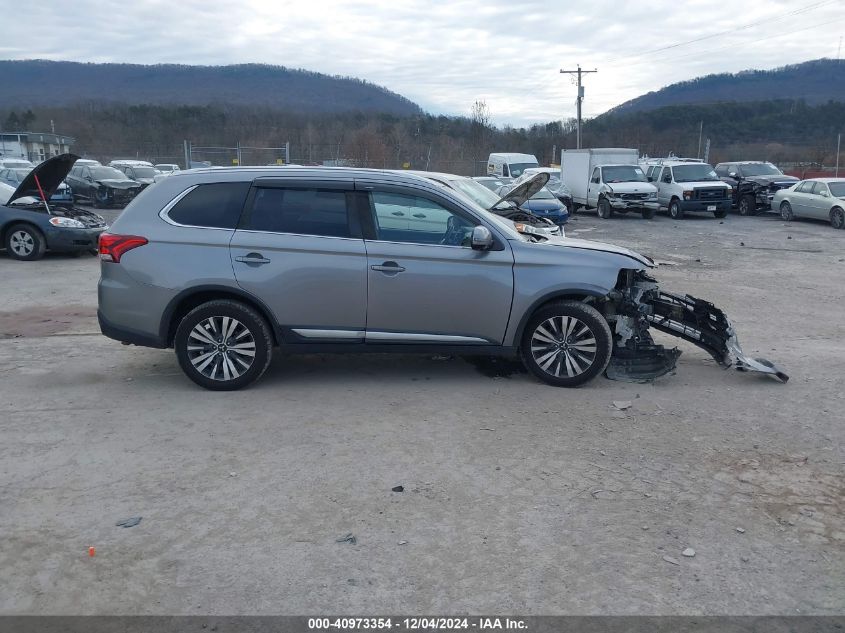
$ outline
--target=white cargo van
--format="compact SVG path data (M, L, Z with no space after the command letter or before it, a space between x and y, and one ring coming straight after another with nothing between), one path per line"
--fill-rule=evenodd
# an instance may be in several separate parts
M657 188L646 180L646 176L638 164L638 153L636 149L618 148L595 148L576 150L563 150L561 156L561 180L571 191L573 208L597 209L599 217L608 219L616 212L625 214L629 211L640 213L644 219L653 218L658 208Z
M522 174L525 169L539 166L537 159L534 155L515 153L491 153L488 158L487 169L487 174L492 176L518 178Z

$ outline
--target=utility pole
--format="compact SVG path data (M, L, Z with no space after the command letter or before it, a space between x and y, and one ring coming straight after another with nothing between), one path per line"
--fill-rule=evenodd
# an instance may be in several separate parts
M703 119L700 123L699 139L698 144L698 149L697 158L701 158L701 147L702 143L703 127Z
M577 66L577 70L560 70L561 74L577 74L577 85L578 95L576 100L577 114L577 149L581 149L582 106L582 102L584 98L584 90L582 84L582 74L592 73L596 73L598 69L590 70L582 70L579 63Z
M837 147L836 158L835 177L839 178L840 151L841 145L841 138L842 134L840 133L838 134Z

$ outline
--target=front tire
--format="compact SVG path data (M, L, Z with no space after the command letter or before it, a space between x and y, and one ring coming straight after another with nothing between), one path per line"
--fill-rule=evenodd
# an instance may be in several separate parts
M540 308L529 319L521 340L521 354L525 367L540 380L552 386L565 387L575 387L587 382L604 371L610 359L613 342L610 327L602 315L593 307L579 301L562 301Z
M738 211L741 216L750 216L756 214L756 198L752 195L744 195L740 200L738 206Z
M780 213L783 220L789 222L794 220L794 216L793 211L791 205L788 201L783 201L780 206Z
M679 200L671 200L669 207L669 214L673 219L677 220L681 220L684 216L684 212L680 205Z
M837 207L832 210L830 214L831 226L836 229L840 230L845 229L845 211L842 209Z
M199 385L210 390L224 391L240 389L256 381L266 371L272 356L273 338L266 320L254 309L242 303L231 300L214 300L196 307L183 317L176 331L174 345L179 364L186 376Z
M727 208L723 208L725 209L718 210L713 212L715 218L720 219L726 218L728 213Z
M655 217L656 211L653 209L645 208L641 211L643 219L652 219Z
M611 206L609 202L606 198L601 198L598 202L598 214L600 218L604 219L608 219L612 217L614 211Z
M9 228L6 233L5 241L5 245L8 255L14 259L22 261L32 261L42 259L46 250L46 241L42 232L33 226L26 224L17 224Z

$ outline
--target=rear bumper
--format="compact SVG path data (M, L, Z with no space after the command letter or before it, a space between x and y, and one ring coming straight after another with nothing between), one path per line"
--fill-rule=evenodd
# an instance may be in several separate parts
M702 201L696 200L683 200L679 201L681 209L686 212L702 212L725 211L729 211L731 206L731 200L729 199L715 200L706 200Z
M113 324L109 322L98 308L97 315L101 332L107 337L124 343L155 348L166 348L167 346L162 338Z

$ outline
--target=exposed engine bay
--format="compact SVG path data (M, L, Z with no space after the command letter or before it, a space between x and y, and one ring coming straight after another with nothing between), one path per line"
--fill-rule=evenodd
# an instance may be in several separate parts
M687 295L681 295L661 290L655 280L642 270L622 270L617 285L603 305L604 313L614 335L614 346L610 362L606 370L606 377L616 380L636 382L648 382L673 371L681 352L676 348L668 349L655 343L649 331L649 327L685 340L705 350L724 368L734 367L739 371L765 373L784 383L790 378L769 360L745 356L740 346L733 326L723 311L709 302Z
M81 224L85 228L99 228L107 226L105 219L101 216L90 211L77 207L68 207L56 205L46 205L43 201L33 198L21 198L12 203L13 208L22 208L32 211L40 211L52 217L63 218L67 218ZM63 226L59 222L56 226Z

